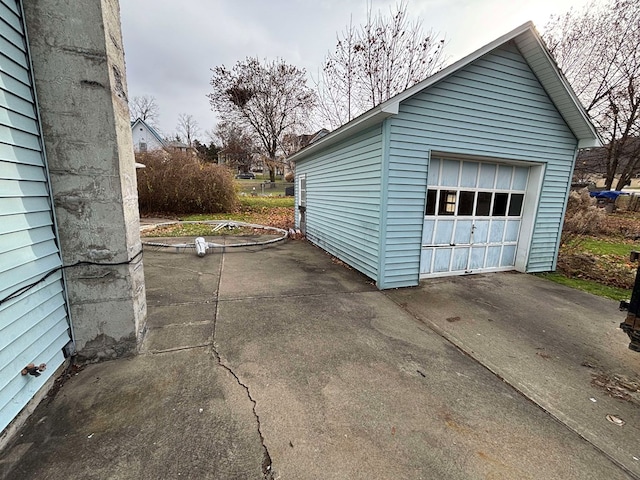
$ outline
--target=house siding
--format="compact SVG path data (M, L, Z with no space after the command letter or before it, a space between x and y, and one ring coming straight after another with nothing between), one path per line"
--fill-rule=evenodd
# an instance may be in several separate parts
M484 56L432 86L401 103L398 115L390 118L389 163L387 222L383 268L383 288L417 285L419 276L421 236L424 214L429 151L487 157L503 160L528 161L546 165L531 242L527 271L533 272L553 270L563 218L565 201L569 190L577 140L551 101L515 45L511 42Z
M381 161L382 155L381 126L376 126L360 133L351 139L339 143L329 149L320 152L296 164L296 175L306 174L307 203L306 218L306 235L309 240L377 281L379 261L379 230L381 195ZM296 206L298 203L298 192L296 192ZM299 214L296 221L299 227Z
M152 151L164 149L164 146L148 128L143 124L137 121L132 127L132 135L134 150L137 153L141 152L141 144L146 144L146 151L150 152Z
M29 60L27 51L21 7L16 0L0 0L0 299L40 279L44 275L62 264L55 238L52 211ZM24 293L0 305L0 430L4 429L55 372L64 360L62 349L70 339L61 272L56 272ZM47 369L38 377L20 375L21 370L30 362L47 364Z

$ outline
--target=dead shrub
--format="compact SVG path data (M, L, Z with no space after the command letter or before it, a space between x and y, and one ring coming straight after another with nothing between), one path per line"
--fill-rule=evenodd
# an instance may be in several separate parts
M572 191L569 196L562 233L562 244L565 244L579 236L591 235L595 235L601 232L606 219L606 213L601 209L597 207L595 199L591 198L587 189L585 188L577 192Z
M195 157L183 154L162 152L136 154L136 161L145 165L145 168L137 170L139 207L142 214L161 214L222 213L234 211L238 205L232 173L226 167L208 163L200 163Z

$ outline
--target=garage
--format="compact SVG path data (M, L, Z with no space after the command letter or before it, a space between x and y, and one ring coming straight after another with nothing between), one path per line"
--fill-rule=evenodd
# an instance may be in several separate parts
M555 270L565 211L577 150L602 144L600 138L576 96L564 78L532 23L527 23L374 108L291 156L298 182L305 181L305 199L296 191L296 220L299 228L303 223L307 239L375 281L377 288L384 289L414 286L433 277L514 270L521 272L545 272Z
M530 167L515 165L433 158L430 163L424 225L423 230L420 269L421 278L425 278L464 273L479 273L514 269Z

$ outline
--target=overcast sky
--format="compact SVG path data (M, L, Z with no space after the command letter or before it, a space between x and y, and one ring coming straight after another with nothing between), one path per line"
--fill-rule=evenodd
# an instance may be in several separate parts
M203 132L212 130L218 119L211 110L206 95L210 90L211 68L223 64L229 67L249 56L272 60L279 57L315 76L327 52L335 47L336 33L344 30L352 16L354 25L362 24L366 16L367 0L120 0L129 97L150 95L156 98L160 113L158 126L165 136L175 132L180 112L193 115ZM451 62L463 57L531 19L541 33L550 15L563 13L572 7L580 9L588 0L408 0L408 13L411 18L420 19L425 30L431 29L444 35L448 42L445 53ZM386 14L396 5L395 1L372 0L374 11L380 9ZM200 139L210 141L203 133Z

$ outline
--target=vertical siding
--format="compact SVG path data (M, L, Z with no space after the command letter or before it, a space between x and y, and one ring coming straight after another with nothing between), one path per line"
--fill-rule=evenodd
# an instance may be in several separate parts
M309 240L352 266L373 279L377 279L378 267L381 178L381 127L377 126L360 133L349 139L298 163L296 167L296 175L306 173L307 199L306 222L306 235ZM298 192L296 190L296 206Z
M532 237L527 271L553 270L557 244L562 226L564 202L568 193L577 141L516 47L510 43L495 50L401 104L399 114L391 118L389 176L389 191L397 193L388 201L385 265L385 288L416 284L419 270L419 249L423 215L417 213L420 197L425 194L427 153L432 150L510 160L528 161L546 164L545 175ZM403 229L404 236L395 228L394 224ZM424 182L421 192L420 182Z
M55 240L50 201L36 111L20 6L16 0L0 0L0 300L18 289L36 281L52 269L59 266L61 261ZM65 307L61 275L58 271L29 291L0 305L0 430L6 427L64 361L62 349L69 340L67 316ZM47 364L47 369L40 377L22 376L19 371L30 362Z

